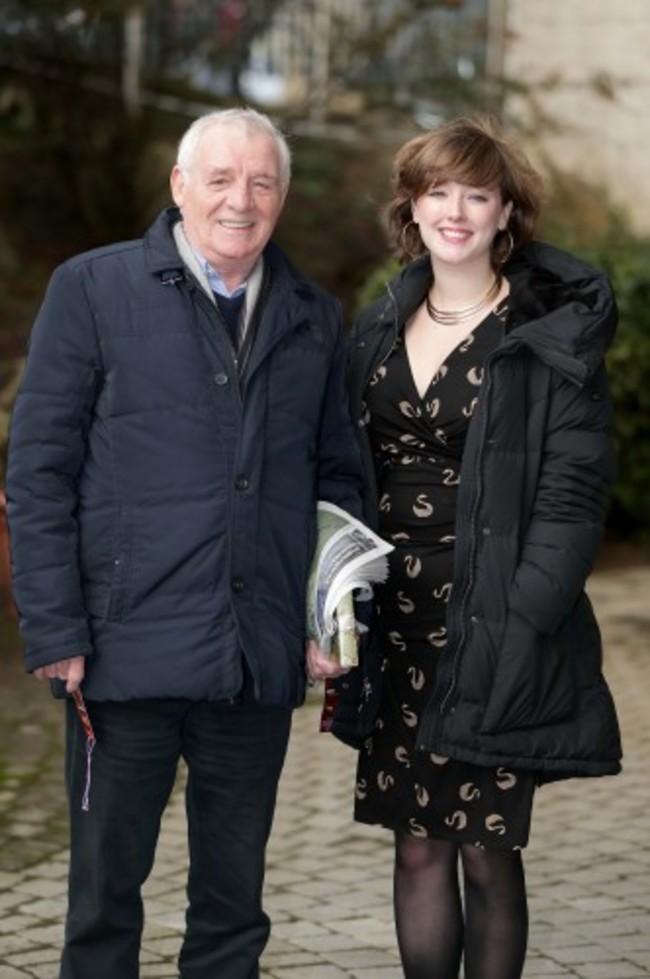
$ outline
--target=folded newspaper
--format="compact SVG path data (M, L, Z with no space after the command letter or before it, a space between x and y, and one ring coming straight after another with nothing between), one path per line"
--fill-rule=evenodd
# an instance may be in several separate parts
M317 507L318 537L308 583L307 602L307 620L308 634L317 641L323 652L337 657L342 666L350 667L358 665L358 635L363 628L355 619L354 596L361 600L372 598L372 584L384 581L388 573L387 555L394 547L344 510L329 502L319 501Z

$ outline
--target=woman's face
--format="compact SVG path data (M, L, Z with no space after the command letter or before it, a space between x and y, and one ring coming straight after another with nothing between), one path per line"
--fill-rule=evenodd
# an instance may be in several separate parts
M489 264L491 245L497 232L506 228L512 207L511 203L504 204L498 188L474 187L453 181L436 184L414 201L412 209L414 222L419 226L420 235L434 262L461 265L484 260Z

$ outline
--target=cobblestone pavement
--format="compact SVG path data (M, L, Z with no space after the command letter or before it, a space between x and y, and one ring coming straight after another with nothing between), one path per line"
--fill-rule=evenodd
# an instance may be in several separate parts
M590 779L546 786L538 794L527 863L531 916L531 939L525 979L631 979L650 975L650 794L648 759L650 752L650 566L631 566L595 573L589 587L606 639L606 670L621 716L626 756L624 774L614 779ZM352 823L350 816L355 754L326 735L317 734L319 699L313 692L309 703L297 712L268 857L266 904L274 929L262 963L264 979L398 979L401 975L394 938L390 897L392 850L388 833ZM65 817L61 794L61 740L59 708L32 678L22 677L17 660L9 682L0 689L2 728L0 798L0 979L55 979L65 897ZM143 944L141 979L173 979L182 925L186 853L181 779L165 817L155 870L146 888L147 921Z

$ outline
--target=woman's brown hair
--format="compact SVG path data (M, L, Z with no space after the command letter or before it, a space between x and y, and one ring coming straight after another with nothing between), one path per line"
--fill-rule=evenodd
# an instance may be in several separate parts
M393 197L385 210L391 244L399 258L404 261L426 253L417 225L412 220L412 203L436 184L453 181L474 187L499 188L503 203L512 202L512 209L506 231L496 235L492 250L492 264L496 271L514 250L519 249L532 238L543 198L543 181L523 152L490 116L479 115L452 120L433 130L414 137L401 147L393 160L392 179Z

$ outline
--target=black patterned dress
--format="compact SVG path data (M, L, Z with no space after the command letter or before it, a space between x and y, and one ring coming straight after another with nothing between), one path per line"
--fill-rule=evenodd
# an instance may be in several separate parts
M527 844L535 780L531 773L480 767L415 750L415 737L421 715L432 693L439 656L446 643L446 606L451 592L455 517L460 466L468 424L475 406L485 358L499 342L503 328L498 315L490 314L448 357L421 398L416 389L402 338L374 375L365 393L365 416L380 474L380 534L396 547L389 557L390 573L387 582L377 590L377 625L383 661L382 700L375 728L360 752L355 797L355 820L380 824L401 833L506 849L521 848Z

